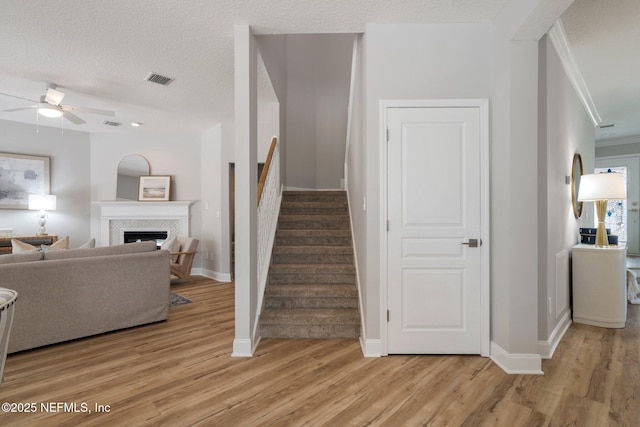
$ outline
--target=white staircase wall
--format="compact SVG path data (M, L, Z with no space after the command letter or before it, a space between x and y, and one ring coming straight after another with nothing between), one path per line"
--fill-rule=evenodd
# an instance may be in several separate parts
M353 40L354 34L333 34L329 35L288 35L286 39L287 58L286 125L286 187L300 189L340 189L343 172L349 93Z

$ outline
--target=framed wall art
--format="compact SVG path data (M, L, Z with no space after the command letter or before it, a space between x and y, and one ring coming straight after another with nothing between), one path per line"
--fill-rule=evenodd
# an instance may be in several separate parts
M6 153L0 153L0 209L28 209L28 195L33 193L38 194L50 194L50 158L41 156L26 155Z
M138 201L169 201L170 193L170 176L151 175L149 176L140 176L139 180Z

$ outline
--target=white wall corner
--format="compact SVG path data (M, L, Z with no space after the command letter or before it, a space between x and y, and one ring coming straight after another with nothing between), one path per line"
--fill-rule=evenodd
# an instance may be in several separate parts
M364 358L365 357L369 357L373 358L382 356L382 344L381 340L377 339L367 339L362 336L360 338L360 342Z
M562 317L552 332L548 340L544 341L538 341L538 352L542 359L551 359L557 346L572 323L571 318L571 312L569 309Z
M232 352L231 357L253 357L253 350L252 341L249 339L234 339Z
M602 121L583 76L573 56L567 36L562 22L559 18L548 33L550 39L559 57L566 74L591 120L595 127L599 126Z
M520 374L545 375L541 368L541 358L539 354L513 354L509 353L503 349L496 343L492 340L491 345L491 353L490 358L504 371L509 374Z

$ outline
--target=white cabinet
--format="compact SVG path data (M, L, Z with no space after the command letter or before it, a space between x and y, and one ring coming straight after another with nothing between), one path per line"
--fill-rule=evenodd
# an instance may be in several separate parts
M572 263L573 291L573 322L608 328L621 328L625 326L627 309L626 286L626 247L622 245L604 248L591 245L580 244L573 247Z

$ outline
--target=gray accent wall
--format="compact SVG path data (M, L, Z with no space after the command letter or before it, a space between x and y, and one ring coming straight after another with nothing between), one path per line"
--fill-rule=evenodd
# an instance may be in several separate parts
M91 237L89 223L91 201L90 192L90 134L67 129L63 132L59 129L40 125L36 126L15 122L0 120L0 152L50 157L50 174L51 194L57 195L57 210L48 213L47 230L50 234L56 234L61 238L70 236L70 247L76 247L86 242ZM14 228L14 235L29 235L38 231L37 212L26 210L0 209L0 228Z

